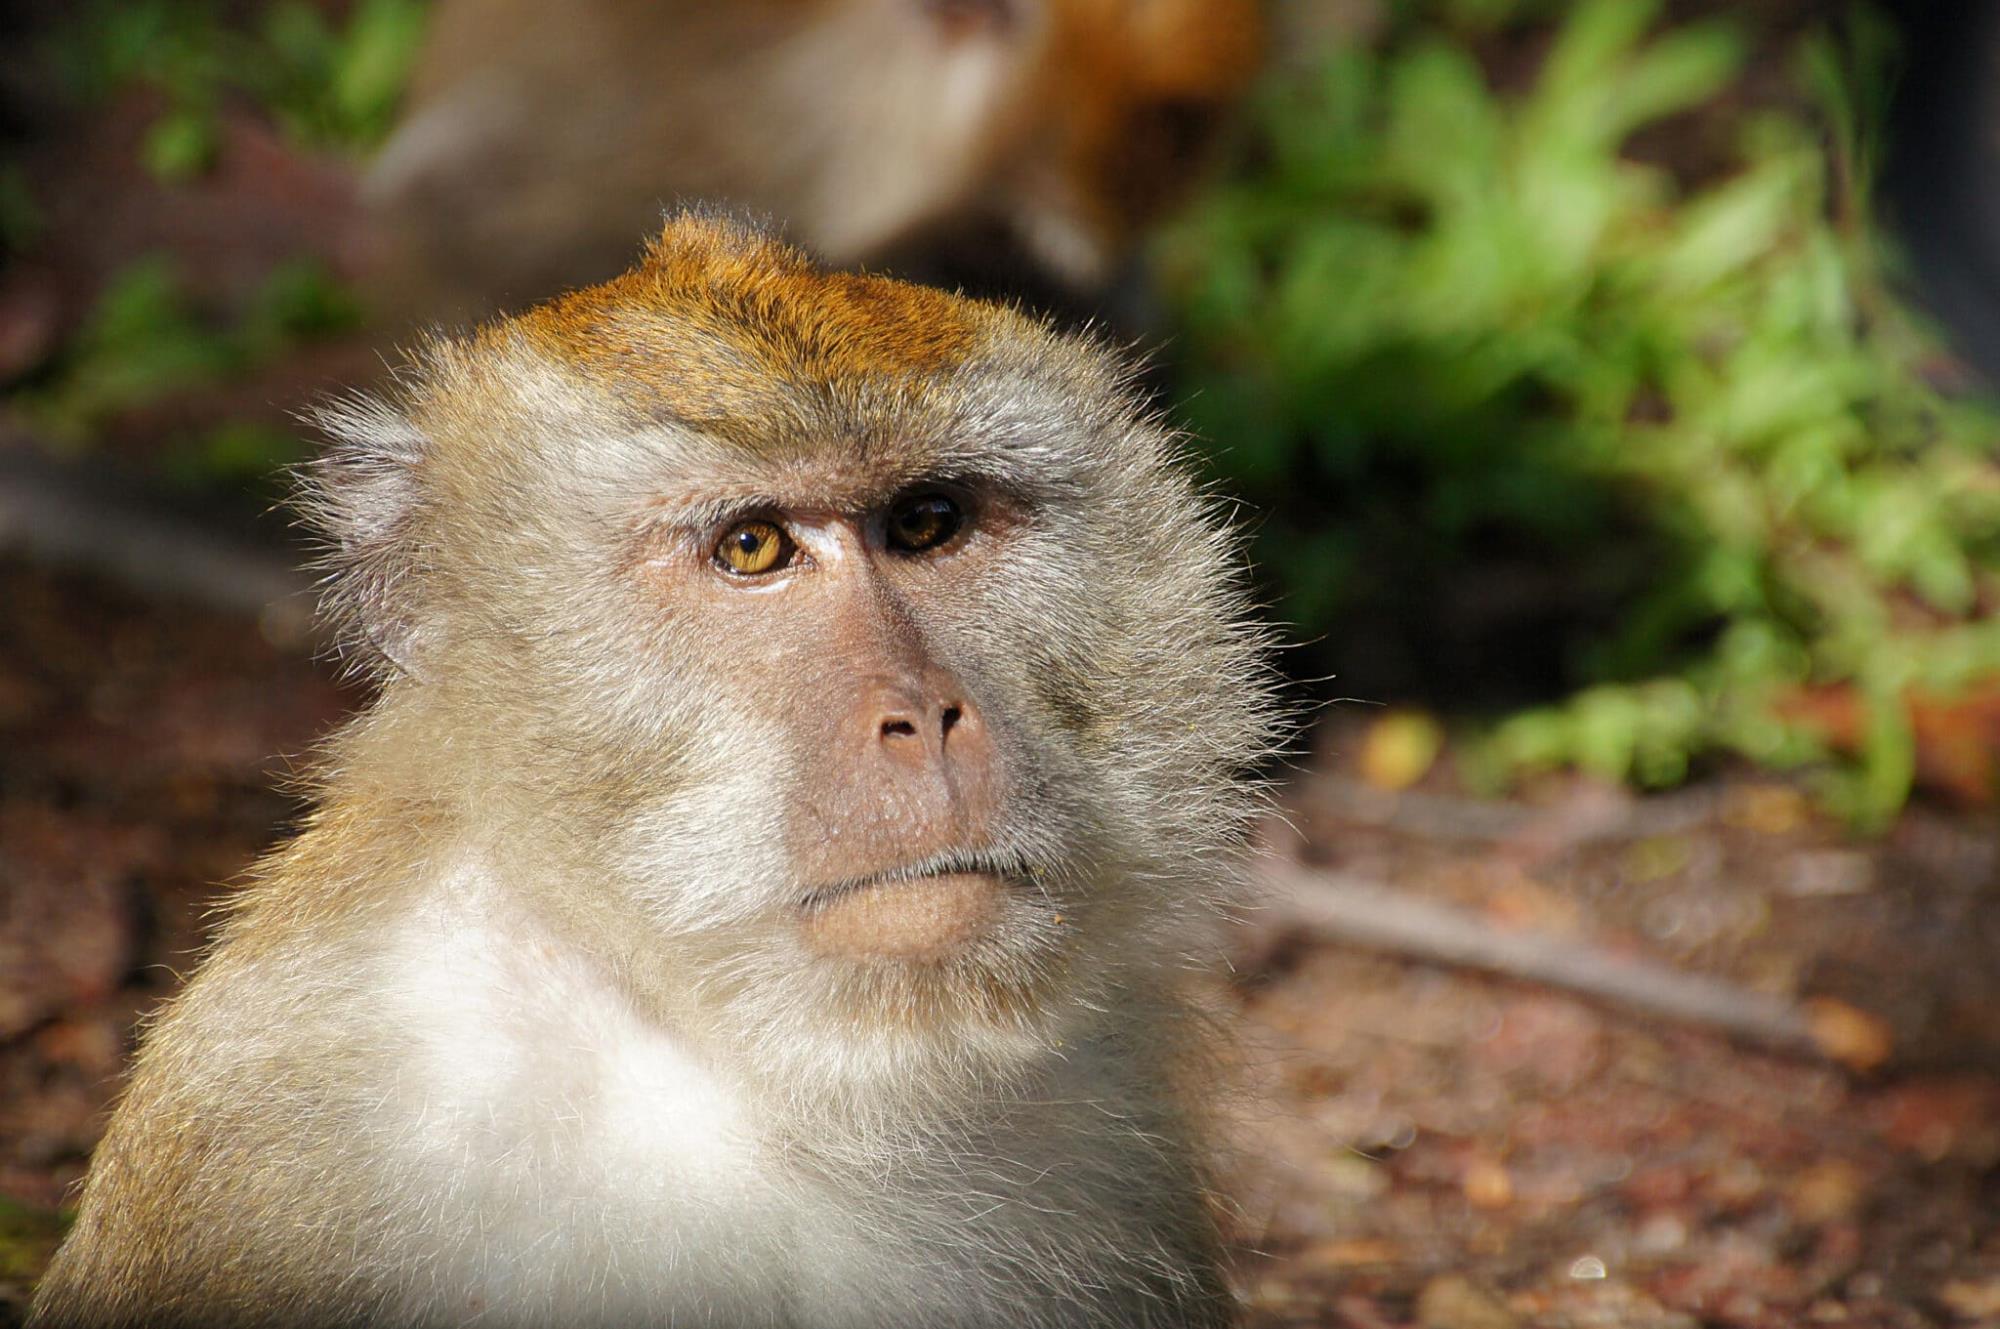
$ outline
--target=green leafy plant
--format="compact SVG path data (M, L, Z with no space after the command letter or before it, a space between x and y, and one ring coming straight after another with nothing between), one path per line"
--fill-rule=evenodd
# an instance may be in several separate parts
M25 174L17 163L0 158L0 261L28 250L41 233L45 224Z
M234 340L208 325L191 307L170 261L156 256L131 265L111 280L84 324L43 379L17 394L16 403L48 435L74 443L83 442L98 423L119 411L146 404L176 390L217 380L244 367L244 351Z
M220 320L194 305L171 260L155 255L126 267L108 285L82 327L41 375L16 393L11 401L44 435L79 447L108 419L178 393L228 379L312 339L357 327L360 312L353 298L316 263L302 259L273 270L254 295L243 317ZM194 470L208 457L217 479L242 473L274 453L269 434L224 429L190 453Z
M1984 405L1944 395L1922 373L1929 343L1887 293L1865 204L1869 82L1825 35L1805 44L1798 105L1737 115L1733 170L1692 184L1637 158L1634 134L1708 103L1740 73L1744 45L1731 29L1705 23L1655 32L1656 7L1627 0L1587 0L1563 17L1528 87L1503 96L1432 6L1410 5L1379 49L1344 48L1268 89L1244 169L1166 239L1159 264L1181 325L1190 417L1227 481L1269 513L1257 552L1285 610L1341 662L1342 635L1355 621L1409 626L1412 660L1439 653L1456 597L1527 623L1546 703L1503 714L1471 751L1493 776L1564 765L1652 785L1677 782L1703 754L1729 750L1775 766L1828 758L1791 703L1807 689L1838 684L1863 697L1869 717L1857 756L1830 771L1829 795L1860 820L1880 820L1908 795L1913 752L1904 699L1913 687L1945 694L2000 673L2000 486L1994 417ZM1413 686L1448 692L1508 664L1505 633L1477 636ZM1497 6L1459 4L1490 26Z
M310 144L340 147L368 147L382 140L390 127L428 18L427 0L358 0L341 28L329 24L322 9L298 0L289 0L270 9L261 28L262 43L275 57L261 89L265 101L297 139Z
M199 174L213 162L219 146L218 111L230 96L244 97L262 107L301 145L355 151L373 145L387 132L424 28L427 0L359 0L338 27L305 0L283 0L265 10L254 28L228 23L216 4L192 0L99 0L80 8L50 52L57 69L77 96L93 101L135 84L153 88L166 102L141 143L142 161L163 180L182 180Z

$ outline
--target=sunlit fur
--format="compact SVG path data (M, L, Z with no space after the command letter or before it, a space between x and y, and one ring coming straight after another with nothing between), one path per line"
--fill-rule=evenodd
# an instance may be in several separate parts
M769 238L713 216L682 216L629 275L421 354L392 400L350 400L322 416L333 445L308 485L334 568L326 599L353 661L379 678L380 700L330 742L308 826L243 889L202 972L150 1035L39 1306L45 1324L295 1322L371 1315L392 1323L937 1325L1216 1324L1227 1318L1198 1138L1201 1035L1178 989L1212 944L1214 910L1235 903L1252 768L1273 737L1263 635L1245 614L1236 547L1112 355L1007 309L817 267ZM993 725L1013 793L994 855L1034 886L1009 894L1000 926L943 964L862 963L812 955L790 913L808 889L788 864L781 827L801 776L785 713L811 699L749 695L732 685L731 653L650 569L681 556L690 518L759 497L863 501L925 478L980 481L1007 492L1020 513L975 593L924 606L926 637Z

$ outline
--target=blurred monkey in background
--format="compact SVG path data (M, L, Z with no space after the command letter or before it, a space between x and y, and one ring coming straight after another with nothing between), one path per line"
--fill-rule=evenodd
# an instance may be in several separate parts
M375 162L364 188L387 242L378 294L387 314L457 322L613 275L632 259L632 239L677 201L712 201L767 217L825 260L1078 314L1091 313L1143 228L1188 186L1221 119L1255 72L1263 41L1258 0L570 0L439 0L404 122Z

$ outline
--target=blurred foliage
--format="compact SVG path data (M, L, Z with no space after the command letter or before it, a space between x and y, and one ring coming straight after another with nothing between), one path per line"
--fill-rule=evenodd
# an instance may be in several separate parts
M162 473L169 479L189 489L229 488L253 491L263 488L301 460L301 441L297 432L254 421L228 421L179 441L162 456Z
M82 327L47 367L14 395L13 405L49 437L75 444L83 442L108 418L183 391L227 379L311 339L358 326L361 310L317 261L297 260L274 269L258 288L242 316L224 322L196 307L170 260L156 255L125 268L109 283ZM230 475L243 473L244 440L235 438L210 449Z
M43 230L43 219L25 175L17 163L0 161L0 260L5 260L29 249Z
M69 1225L67 1215L27 1207L6 1199L0 1199L0 1280L25 1281L32 1279L44 1269Z
M218 111L229 96L246 96L273 117L294 140L307 147L358 150L377 144L389 128L428 16L426 0L357 0L343 25L330 23L323 9L303 0L283 0L262 10L252 28L228 23L217 5L196 0L99 0L80 7L50 51L66 84L83 100L101 99L133 85L150 86L167 102L149 130L141 151L147 168L165 180L197 176L213 162L219 143Z
M1584 607L1549 618L1551 704L1513 710L1481 729L1471 764L1493 778L1569 765L1651 786L1678 782L1703 755L1727 750L1776 767L1823 761L1829 796L1859 821L1880 820L1906 798L1913 768L1906 693L1955 690L2000 672L2000 484L1991 411L1942 392L1924 376L1930 344L1888 294L1867 212L1867 133L1880 119L1886 64L1881 30L1863 20L1797 48L1794 101L1747 111L1716 100L1742 73L1746 45L1735 29L1708 21L1660 30L1652 3L1597 0L1560 8L1525 86L1500 94L1480 63L1489 36L1551 9L1504 0L1403 0L1373 48L1347 47L1271 80L1241 170L1166 238L1160 264L1187 362L1185 411L1229 485L1268 513L1255 552L1286 613L1339 661L1352 623L1448 614L1460 580L1505 592L1481 567L1521 568L1513 597L1539 611L1569 595ZM1686 113L1696 108L1726 131L1730 167L1690 181L1639 158L1635 133L1696 135ZM1832 763L1791 703L1820 684L1853 687L1870 717L1857 755ZM1477 678L1494 660L1448 659L1446 678Z

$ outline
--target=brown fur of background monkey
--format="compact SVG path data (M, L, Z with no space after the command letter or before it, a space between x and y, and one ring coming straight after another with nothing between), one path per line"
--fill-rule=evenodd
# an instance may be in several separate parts
M572 0L439 0L404 122L373 166L367 188L389 252L377 293L390 312L430 320L519 308L564 288L609 277L632 260L632 241L677 201L717 201L773 219L792 239L839 266L887 267L897 275L982 292L1027 293L1039 306L1101 291L1147 222L1190 182L1214 126L1253 74L1262 44L1258 0Z
M1264 634L1246 616L1234 544L1110 356L1010 310L870 277L824 272L773 239L712 217L677 218L633 273L424 353L392 400L358 399L326 413L335 446L314 477L311 507L335 551L331 608L382 686L378 702L331 741L306 829L259 868L190 986L150 1031L34 1312L36 1326L382 1324L848 1326L1223 1325L1230 1317L1191 1087L1203 1042L1179 981L1216 944L1212 912L1235 899L1250 768L1274 736Z

